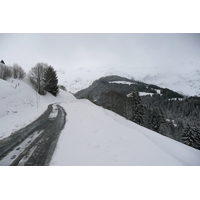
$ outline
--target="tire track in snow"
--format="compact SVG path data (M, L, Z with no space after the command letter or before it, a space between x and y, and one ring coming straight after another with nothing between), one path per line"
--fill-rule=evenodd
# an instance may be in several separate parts
M64 109L60 105L56 104L51 104L43 114L36 120L29 125L11 135L11 136L0 141L0 164L5 166L10 165L29 165L33 166L37 165L41 166L44 165L48 165L50 161L56 146L60 133L64 126L66 122L66 113Z

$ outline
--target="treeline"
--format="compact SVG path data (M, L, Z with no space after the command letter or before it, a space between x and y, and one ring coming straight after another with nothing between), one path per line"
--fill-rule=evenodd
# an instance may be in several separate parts
M111 110L132 121L147 128L157 132L163 135L171 138L197 149L200 149L200 110L200 97L191 97L183 99L168 99L158 94L151 96L144 96L140 97L138 92L134 91L128 96L118 92L114 91L110 91L106 93L102 93L97 103L89 94L88 99L97 104L107 109Z
M46 63L41 63L43 62L38 63L33 67L31 69L27 75L22 68L22 67L17 64L13 64L13 66L7 66L3 60L1 60L0 65L0 79L6 80L10 78L19 79L24 79L26 76L30 82L35 90L41 95L45 95L47 91L56 97L59 91L58 81L57 74L53 67L49 65Z
M13 64L13 66L8 66L3 62L5 61L1 60L0 65L0 79L1 79L5 80L9 78L22 79L24 78L26 74L24 70L23 71L22 67L17 64Z

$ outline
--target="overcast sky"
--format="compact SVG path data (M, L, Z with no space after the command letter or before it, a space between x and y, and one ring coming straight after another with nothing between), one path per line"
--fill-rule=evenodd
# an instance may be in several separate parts
M96 34L80 34L82 33L74 34L17 34L12 33L8 34L0 34L0 60L4 60L7 65L19 64L27 72L38 62L45 62L51 65L56 69L62 69L92 67L110 66L118 68L122 71L126 68L137 70L152 69L156 70L177 69L184 63L200 63L200 34L130 34Z

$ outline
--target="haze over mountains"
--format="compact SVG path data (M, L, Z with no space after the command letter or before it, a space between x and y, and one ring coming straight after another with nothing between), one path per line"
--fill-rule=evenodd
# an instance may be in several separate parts
M131 78L140 81L150 84L154 84L164 88L168 88L175 91L187 96L196 96L194 95L200 96L200 69L199 71L200 63L189 63L187 64L183 64L177 68L169 68L169 70L160 70L157 68L145 68L141 69L121 67L121 68L109 66L93 67L76 68L64 70L58 70L57 73L59 78L60 84L62 84L68 89L66 90L72 93L75 93L90 86L95 80L105 76L112 75L117 75L131 79ZM182 67L185 70L181 70Z

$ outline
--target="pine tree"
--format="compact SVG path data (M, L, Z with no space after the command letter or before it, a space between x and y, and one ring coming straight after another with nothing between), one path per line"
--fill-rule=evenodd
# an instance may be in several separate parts
M196 148L200 150L200 132L199 128L196 127L198 126L194 126L193 128L194 138L195 136L195 141L194 148Z
M184 127L182 139L184 144L188 145L189 146L193 146L194 142L194 138L192 136L192 130L189 124L188 124Z
M44 84L44 89L48 92L55 96L57 96L58 92L59 92L58 81L57 75L56 72L53 67L49 66L45 71L44 76L44 80L43 78Z
M133 91L130 96L129 98L130 100L130 105L132 113L132 115L131 120L136 123L142 125L143 123L144 107L142 103L141 99L138 93L139 92L137 92L133 90Z
M153 130L157 132L159 132L159 131L161 124L163 124L165 122L164 117L161 110L160 110L156 108L154 109L153 110L151 114L151 124L152 128L151 126L152 130Z
M2 59L0 62L1 63L5 65L5 63Z

